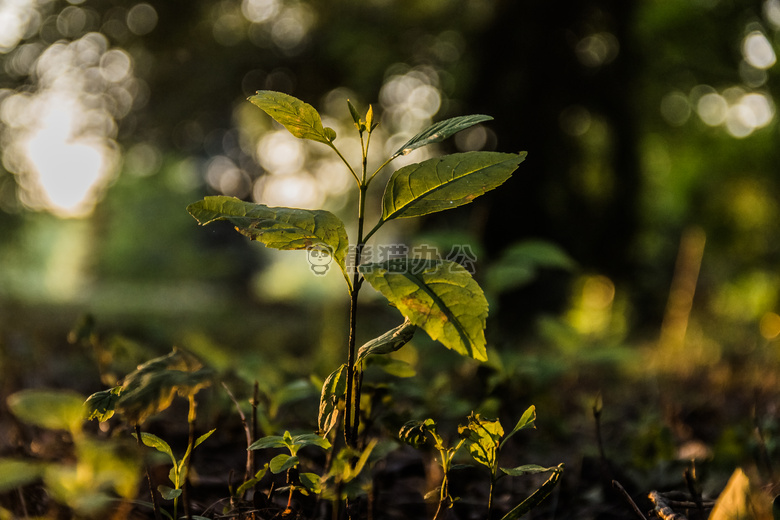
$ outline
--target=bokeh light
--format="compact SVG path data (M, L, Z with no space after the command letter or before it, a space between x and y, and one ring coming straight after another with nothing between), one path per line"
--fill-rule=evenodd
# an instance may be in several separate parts
M759 31L751 31L744 39L742 45L742 52L745 59L752 66L759 69L768 69L776 63L776 56L773 47L765 35Z
M37 210L47 210L63 217L83 217L88 215L114 177L119 163L119 152L115 139L118 131L117 122L132 109L136 85L131 57L122 49L109 49L108 39L98 33L89 33L71 43L59 42L50 46L31 63L29 73L37 79L35 91L13 93L3 96L0 106L0 120L3 124L3 166L17 175L20 199L25 206Z

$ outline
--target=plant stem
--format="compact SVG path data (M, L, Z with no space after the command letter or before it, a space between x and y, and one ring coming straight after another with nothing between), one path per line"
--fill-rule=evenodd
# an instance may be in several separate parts
M161 520L161 515L159 510L159 506L154 491L151 473L148 463L145 463L145 469L150 493L153 506L154 515L156 520ZM138 444L141 449L144 449L144 445L142 439L140 427L137 423L134 427Z
M187 452L189 455L185 462L185 472L184 479L182 483L183 499L183 504L185 515L187 520L191 520L191 513L188 489L189 475L195 439L194 435L195 431L196 403L194 394L189 396L189 403L188 424L189 428L188 435L188 447Z
M359 418L356 413L357 407L356 403L360 400L359 391L355 386L355 354L358 296L362 281L358 268L360 264L362 251L364 246L363 231L365 203L367 186L362 183L359 187L358 233L353 265L354 265L353 285L351 293L350 318L349 324L350 330L349 335L347 369L346 405L344 423L345 442L348 447L356 447Z

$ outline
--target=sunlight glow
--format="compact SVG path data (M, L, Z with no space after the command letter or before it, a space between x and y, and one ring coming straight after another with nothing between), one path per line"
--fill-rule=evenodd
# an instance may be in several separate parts
M59 42L50 46L32 63L37 79L36 91L11 94L0 98L0 118L5 146L2 152L3 165L18 176L19 200L33 210L47 210L61 217L83 217L88 216L116 174L119 161L119 150L114 140L117 133L117 121L132 109L133 94L137 89L131 57L124 50L108 49L108 39L97 33L90 33L70 43Z
M15 0L13 1L0 1L0 53L4 54L14 49L24 37L30 28L37 28L41 21L39 13L36 9L35 0Z
M277 131L269 133L263 136L258 144L257 153L258 159L261 165L270 173L276 175L282 175L299 171L302 167L305 161L305 149L303 141L293 136L286 130Z

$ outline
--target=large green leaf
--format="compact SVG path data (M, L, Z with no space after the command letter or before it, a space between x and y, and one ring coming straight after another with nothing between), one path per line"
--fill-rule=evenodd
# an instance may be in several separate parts
M487 360L484 331L488 312L488 303L480 287L465 268L454 262L420 259L401 258L378 263L364 264L359 268L366 280L389 300L413 324L423 329L432 339L440 341L444 346L461 354L483 361Z
M383 209L381 222L396 218L414 217L458 207L468 203L488 191L497 187L507 180L525 158L527 153L512 154L495 152L465 152L431 159L403 167L393 173L386 186L383 198Z
M418 148L429 144L442 141L454 134L478 123L494 119L490 116L484 115L468 115L466 116L460 116L448 119L434 124L417 134L406 143L393 154L393 158L397 157L401 155L405 155Z
M253 96L249 97L249 101L260 108L279 123L283 125L292 135L299 138L312 140L323 143L329 144L336 139L336 132L330 128L323 127L320 115L313 107L297 98L280 92L261 90Z
M270 207L260 204L245 202L233 197L223 196L210 196L188 206L187 210L202 226L218 220L227 220L235 226L237 231L253 240L260 241L268 247L283 250L303 250L315 247L323 247L328 249L344 274L345 279L349 282L346 264L346 258L349 244L347 234L343 223L336 215L324 210L310 210L281 207Z

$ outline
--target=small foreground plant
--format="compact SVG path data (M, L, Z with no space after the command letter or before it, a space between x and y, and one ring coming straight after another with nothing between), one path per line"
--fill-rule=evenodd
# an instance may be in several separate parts
M462 446L466 445L473 460L490 469L490 483L487 518L491 518L495 483L504 475L515 476L551 472L551 477L531 495L506 514L501 520L515 520L525 514L547 497L556 485L565 468L563 464L553 467L545 467L533 464L529 464L511 468L499 468L498 457L501 449L508 439L518 432L527 428L535 428L536 411L532 405L524 413L511 432L505 438L503 428L499 420L488 420L475 413L469 415L467 424L458 427L460 440L454 447L447 447L443 438L438 434L435 422L430 418L423 421L411 421L405 424L399 433L401 440L415 447L419 447L426 443L428 435L434 440L434 447L438 450L443 474L441 486L426 496L430 496L437 491L439 495L438 507L433 518L437 520L444 509L451 508L458 498L451 495L449 488L450 472L465 465L453 465L453 460Z

